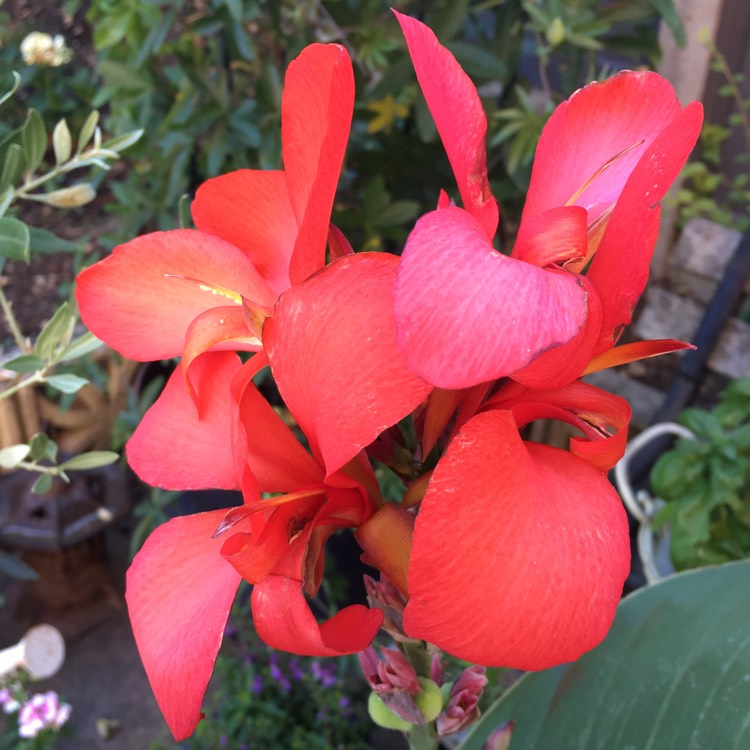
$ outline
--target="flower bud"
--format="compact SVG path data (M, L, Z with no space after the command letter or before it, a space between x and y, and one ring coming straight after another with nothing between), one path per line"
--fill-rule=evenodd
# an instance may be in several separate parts
M558 46L564 42L566 38L566 29L564 23L560 17L558 16L550 23L545 33L548 43L553 47Z
M437 719L437 730L440 735L451 734L459 731L475 721L479 716L478 702L488 681L485 674L485 668L481 666L473 666L464 670L451 688L449 700L444 710Z
M509 721L499 727L490 734L485 743L482 750L509 750L510 743L515 726L514 721Z
M92 185L88 183L80 183L68 187L42 194L33 194L33 198L38 201L60 208L73 208L83 206L91 202L96 196L96 192Z
M443 705L443 700L440 687L433 681L427 678L418 678L422 689L419 693L414 696L414 700L427 722L433 721L440 715Z
M412 724L393 713L386 705L377 693L374 692L370 694L368 701L368 711L372 720L379 726L388 729L393 729L403 731L410 731Z
M32 32L23 39L20 46L20 51L25 64L30 66L37 65L52 67L57 67L70 61L72 57L72 51L66 45L64 38L60 34L53 37L48 34L40 32Z

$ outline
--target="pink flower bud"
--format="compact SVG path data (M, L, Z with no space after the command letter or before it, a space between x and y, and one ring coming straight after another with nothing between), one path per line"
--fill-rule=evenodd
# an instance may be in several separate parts
M447 706L437 719L437 728L438 734L443 735L457 732L474 722L479 716L478 702L488 681L485 674L485 667L475 665L465 669L453 685L451 689Z
M512 720L499 727L490 734L483 746L483 750L508 750L514 729L515 724Z

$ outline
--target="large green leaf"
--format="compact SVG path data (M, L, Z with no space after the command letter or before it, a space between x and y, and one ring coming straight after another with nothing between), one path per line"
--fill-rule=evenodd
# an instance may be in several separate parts
M516 723L510 750L592 750L596 749L661 750L693 750L750 747L750 560L678 574L627 597L618 608L613 627L602 645L572 664L537 673L528 673L487 711L460 748L464 750L480 750L492 729L512 719Z

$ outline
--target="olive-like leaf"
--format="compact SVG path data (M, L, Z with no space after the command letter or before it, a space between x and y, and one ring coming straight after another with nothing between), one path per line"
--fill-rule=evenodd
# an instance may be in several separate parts
M2 217L0 220L0 257L16 260L20 260L28 263L30 258L30 235L28 226L23 222L17 219L10 217Z
M30 452L30 446L26 444L16 444L0 449L0 468L9 470L17 468L19 464L27 458Z
M120 457L118 453L111 451L93 451L84 453L78 455L61 463L59 468L67 470L81 470L97 468L109 465L117 461Z
M34 109L30 109L21 134L21 142L26 165L26 169L29 173L33 173L37 169L41 163L47 148L47 135L43 120L40 114Z
M57 351L65 347L69 344L72 337L75 325L75 318L68 303L64 303L58 307L53 316L42 329L35 344L35 354L40 358L46 361L52 360Z

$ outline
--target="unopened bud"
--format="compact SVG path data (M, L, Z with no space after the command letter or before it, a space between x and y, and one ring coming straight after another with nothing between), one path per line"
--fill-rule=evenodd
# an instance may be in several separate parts
M558 16L550 23L546 31L546 37L549 44L553 47L558 46L564 42L566 38L566 29L564 23L560 17Z
M422 690L414 696L414 701L428 722L435 720L441 713L443 705L443 699L440 687L433 681L427 678L419 678L419 680Z
M515 726L514 721L509 721L499 727L490 734L483 747L483 750L509 750L510 744Z
M379 726L388 729L393 729L406 732L412 728L412 724L401 718L395 714L387 707L378 694L372 692L368 700L368 711L372 720Z
M96 198L96 192L93 186L88 183L79 183L79 184L42 194L33 194L33 199L59 208L74 208L86 205Z

